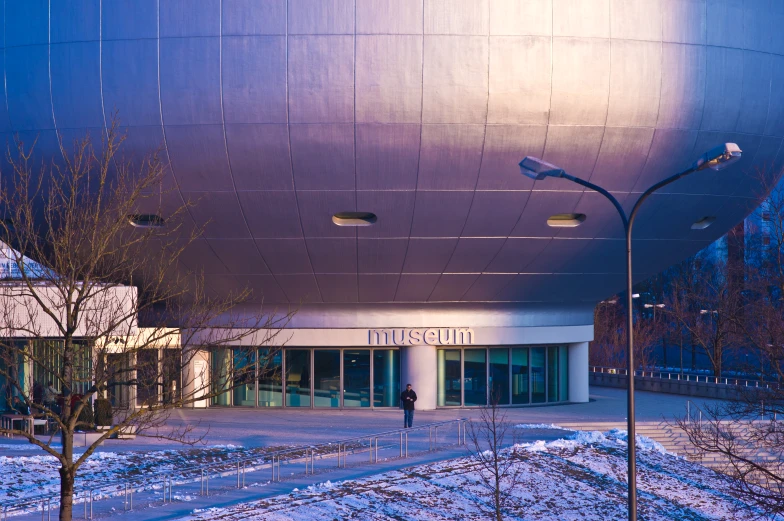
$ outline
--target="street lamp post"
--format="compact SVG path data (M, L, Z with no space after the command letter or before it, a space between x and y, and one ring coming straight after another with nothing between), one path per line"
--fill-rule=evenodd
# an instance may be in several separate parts
M604 188L569 174L562 169L535 157L527 156L519 164L522 174L535 180L542 180L548 177L563 178L599 193L609 200L618 212L623 224L626 237L626 266L627 276L626 285L627 307L627 367L628 383L627 406L628 456L628 521L637 521L636 476L636 451L634 385L632 283L632 234L633 224L641 204L654 192L692 173L710 168L717 171L727 167L741 157L741 149L735 143L727 143L712 149L702 156L688 169L655 184L646 190L637 200L628 216L618 200Z

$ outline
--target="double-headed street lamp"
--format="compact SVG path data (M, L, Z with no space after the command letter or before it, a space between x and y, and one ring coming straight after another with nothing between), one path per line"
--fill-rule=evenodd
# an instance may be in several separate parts
M535 180L542 180L548 177L563 178L601 194L609 200L618 212L623 223L626 237L626 253L627 283L626 287L627 303L627 337L628 385L627 408L628 452L628 520L633 521L637 519L636 480L636 463L633 344L632 275L632 231L634 220L641 205L652 193L694 172L710 169L718 171L727 167L741 158L741 151L737 144L727 143L712 149L702 156L688 169L655 184L646 190L635 203L628 217L618 200L604 188L569 174L564 170L535 157L527 156L519 164L522 174Z

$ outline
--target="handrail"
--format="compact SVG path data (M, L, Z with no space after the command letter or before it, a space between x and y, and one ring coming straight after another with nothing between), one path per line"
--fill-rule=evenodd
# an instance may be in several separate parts
M703 410L693 400L687 400L685 405L687 413L686 414L686 420L688 423L692 423L692 409L695 409L695 416L698 420L697 423L701 426L703 422ZM767 414L768 421L777 422L777 411L775 407L768 407ZM765 421L766 415L765 401L761 399L760 404L759 421Z
M368 448L370 463L378 462L378 439L398 435L400 443L400 458L408 457L408 433L429 430L428 452L437 448L437 428L457 424L457 445L465 445L467 418L458 418L401 429L353 437L312 445L305 445L265 452L262 448L247 449L256 451L262 449L261 453L232 458L223 461L183 467L175 470L162 471L134 478L121 480L112 484L94 487L84 486L74 489L74 499L82 495L86 518L89 500L90 518L92 518L92 501L125 495L125 505L130 500L132 510L133 494L142 481L141 490L162 483L164 504L168 493L169 502L172 498L172 489L176 479L178 484L192 483L201 479L201 491L209 495L210 470L217 470L219 478L237 472L237 487L244 486L245 476L250 463L250 472L271 466L273 481L280 481L280 461L305 461L305 474L314 473L314 460L333 456L337 447L338 467L346 468L346 455L356 453L356 449ZM0 503L0 519L8 520L8 513L40 504L43 513L44 504L50 510L53 503L59 504L59 494L41 494ZM361 444L365 439L369 441L368 445ZM436 434L435 442L433 436L434 429Z
M685 373L685 374L661 371L642 371L634 371L634 376L672 380L719 385L729 385L741 387L753 387L763 389L780 389L779 383L726 377L720 377L705 375L696 375ZM589 371L593 373L608 374L615 374L628 376L628 370L624 368L618 368L598 366L589 366Z

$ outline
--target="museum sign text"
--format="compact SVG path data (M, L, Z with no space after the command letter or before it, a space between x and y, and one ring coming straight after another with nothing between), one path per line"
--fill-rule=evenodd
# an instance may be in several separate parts
M395 345L399 346L412 345L470 345L474 343L474 331L470 328L429 328L417 329L394 328L390 329L368 329L368 339L369 345Z

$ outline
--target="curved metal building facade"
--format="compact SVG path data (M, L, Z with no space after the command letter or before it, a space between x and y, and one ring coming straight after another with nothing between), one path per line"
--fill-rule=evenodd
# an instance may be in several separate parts
M248 285L267 303L310 303L296 320L303 327L424 327L453 325L515 327L590 325L592 304L623 287L624 247L619 219L606 199L561 180L531 181L520 175L517 164L524 155L539 156L607 189L628 204L648 186L686 167L707 149L724 142L738 142L744 158L727 171L697 173L653 197L638 216L635 237L635 278L647 277L708 245L747 215L759 195L753 172L780 170L784 128L784 2L770 0L5 0L0 132L39 139L39 152L58 157L57 132L66 140L102 132L115 110L127 133L126 154L144 153L164 143L177 200L199 200L190 217L198 224L211 222L188 255L194 266L203 266L217 293ZM334 226L331 215L345 211L373 211L379 220L365 229ZM546 218L555 213L584 213L588 219L576 229L548 228ZM708 229L692 231L691 224L708 216L717 219Z

